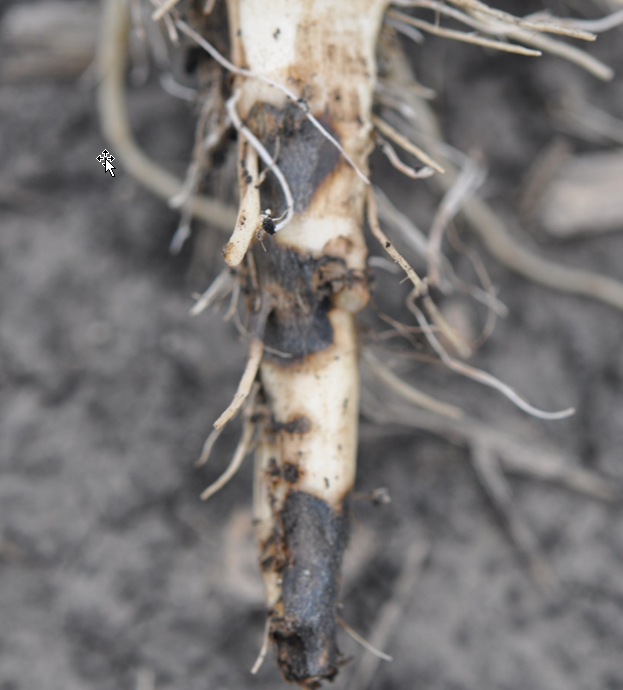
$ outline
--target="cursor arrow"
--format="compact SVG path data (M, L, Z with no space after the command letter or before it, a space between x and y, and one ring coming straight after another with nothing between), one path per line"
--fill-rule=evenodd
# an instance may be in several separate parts
M115 176L114 172L115 166L114 166L109 162L111 161L106 160L105 163L105 172L110 172L111 176L113 177Z

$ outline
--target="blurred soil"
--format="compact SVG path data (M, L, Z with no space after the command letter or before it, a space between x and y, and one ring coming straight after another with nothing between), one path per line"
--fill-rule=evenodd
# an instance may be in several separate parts
M0 84L0 383L0 690L260 690L284 686L270 658L255 677L249 673L262 641L264 613L250 525L252 464L250 460L224 490L204 505L198 494L225 466L237 441L238 427L228 428L207 468L192 467L213 421L231 399L245 358L245 346L221 312L190 318L191 292L203 290L221 268L222 235L201 227L180 257L170 257L168 247L178 216L139 187L119 165L113 180L94 159L106 145L99 131L93 89L81 83L45 80ZM564 585L564 596L549 599L537 590L480 487L463 448L446 439L402 429L387 431L363 420L357 491L388 487L393 503L379 507L357 501L341 616L363 635L370 635L379 609L391 598L410 543L428 540L430 551L386 649L395 661L382 664L369 685L372 690L623 690L623 516L620 509L550 485L512 477L514 498ZM623 483L623 320L619 312L588 300L557 294L526 282L489 259L482 254L510 314L473 360L517 388L534 404L550 410L576 405L577 415L563 422L542 422L526 418L498 395L433 366L417 363L402 370L423 387L530 444L548 443L564 451L573 462ZM609 149L557 130L548 109L559 90L571 90L619 118L623 117L623 32L603 36L590 49L616 69L619 76L606 85L555 58L532 59L487 53L476 47L430 39L413 54L420 81L441 94L434 103L449 141L465 151L479 151L490 172L483 193L505 218L512 219L529 166L555 137L564 137L574 153ZM169 96L154 79L130 94L132 122L142 147L177 174L184 173L192 140L193 114L186 103ZM521 230L521 241L547 257L623 280L623 233L615 231L588 239L554 240L535 228ZM424 183L400 178L375 157L375 174L395 201L427 228L435 199ZM378 301L397 310L406 290L393 275L378 273ZM484 314L462 301L463 316L477 330ZM340 645L356 661L363 652L345 634ZM356 662L348 664L334 686L345 689ZM478 246L466 229L463 238Z

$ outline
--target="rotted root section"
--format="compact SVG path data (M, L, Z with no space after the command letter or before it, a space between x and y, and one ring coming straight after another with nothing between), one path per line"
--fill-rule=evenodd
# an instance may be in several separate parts
M251 254L256 271L256 288L272 305L264 335L267 351L259 371L267 421L255 455L254 514L269 615L268 633L284 678L307 688L317 687L321 681L335 678L341 661L336 639L341 563L348 540L349 497L354 485L359 391L357 345L353 313L339 305L344 294L367 294L366 274L348 268L340 257L306 255L266 237L266 251L255 246Z
M342 659L336 641L337 616L342 560L349 533L349 491L336 501L331 483L352 485L354 470L333 468L332 475L327 467L319 469L324 492L314 489L316 469L305 462L304 452L279 454L278 450L313 434L313 425L306 416L299 416L284 424L274 420L267 439L258 450L256 457L256 524L260 546L260 567L264 579L269 611L268 634L274 646L278 665L285 679L307 688L317 688L322 680L331 680L336 676Z
M338 307L349 313L355 313L365 306L369 298L367 270L348 269L345 259L340 256L323 255L317 258L310 254L304 255L296 250L282 245L269 237L264 237L263 245L253 244L251 260L254 264L257 287L263 296L272 300L273 307L267 319L264 343L269 349L265 356L289 368L294 363L300 364L302 358L330 347L334 338L333 328L329 314ZM271 355L271 351L283 354Z
M336 512L323 500L309 493L293 490L288 494L281 512L282 546L284 559L280 573L282 582L282 599L279 606L271 611L269 634L275 645L278 664L286 680L313 687L323 680L332 680L338 672L340 657L336 641L336 608L338 601L342 556L348 540L348 520L347 499L340 512Z
M335 261L334 271L328 270L328 261L302 257L297 252L277 245L265 253L254 252L263 293L270 295L274 306L266 324L265 341L271 348L291 354L289 358L266 354L260 370L265 413L268 418L256 454L254 513L269 615L269 633L283 677L306 688L316 687L324 680L331 680L337 675L341 660L336 640L337 615L342 557L348 541L349 499L355 478L358 402L357 346L353 314L335 304L352 279L341 261Z

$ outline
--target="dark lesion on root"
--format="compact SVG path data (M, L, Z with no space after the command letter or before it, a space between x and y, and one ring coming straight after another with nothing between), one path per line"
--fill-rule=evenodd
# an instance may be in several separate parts
M343 661L336 642L337 614L342 557L348 541L348 497L337 508L315 495L299 490L304 471L291 456L280 461L269 459L265 479L272 488L271 497L274 520L272 533L261 545L260 568L281 581L281 597L269 614L269 635L275 647L278 664L285 679L307 688L314 688L336 676ZM272 237L273 226L267 225L261 242L254 242L247 258L246 288L252 312L258 310L258 302L271 304L263 332L264 356L283 367L295 366L308 356L329 348L335 341L330 312L339 306L338 294L356 285L367 287L368 276L362 271L350 270L342 256L304 254ZM295 212L302 212L309 206L317 190L341 162L338 151L308 121L297 106L289 103L281 110L267 104L258 104L249 115L245 122L273 156L277 154L277 162L291 189ZM269 438L287 435L304 435L312 430L312 421L302 415L283 420L272 417L265 431ZM269 173L261 187L261 208L281 209L283 194Z
M290 434L298 434L300 435L308 433L311 429L312 425L310 420L307 416L303 415L294 416L289 420L285 422L278 421L273 414L270 427L269 433L274 435L283 432Z
M291 485L296 484L304 473L296 462L285 461L281 465L277 464L276 459L271 458L267 470L269 481L277 483L282 480ZM270 538L265 545L265 549L274 539Z
M306 492L290 490L280 513L281 535L285 560L279 565L282 582L282 603L270 615L270 636L275 645L278 664L285 679L307 688L317 688L322 680L333 680L343 660L337 646L336 637L337 620L336 616L342 559L348 540L349 527L347 499L338 513L323 500Z
M309 355L328 348L333 342L333 330L328 314L334 306L334 296L357 283L367 285L368 276L361 271L349 271L343 258L325 255L319 258L302 254L294 249L280 244L267 235L261 244L255 243L251 249L258 285L248 285L248 290L253 300L257 289L263 295L270 295L273 307L267 319L264 340L267 350L264 355L286 367L294 364ZM271 350L289 354L287 360L271 354Z
M283 191L272 174L268 174L261 185L261 207L273 211L262 215L260 241L253 244L246 264L254 267L247 285L252 305L258 303L258 294L271 296L273 307L267 321L264 338L265 356L284 366L292 365L309 355L328 348L333 342L333 333L329 313L336 304L334 296L352 287L358 293L367 294L368 275L363 271L349 270L343 258L330 252L320 257L302 254L295 249L280 243L275 235L275 217L283 208ZM342 163L338 150L309 121L296 103L288 103L281 109L266 103L257 103L250 112L245 123L276 161L291 190L294 213L304 212L320 187ZM326 118L318 117L324 127L339 140ZM287 359L274 353L286 353Z
M245 123L260 140L272 156L277 155L277 162L289 185L293 198L295 212L303 212L309 205L315 192L324 180L336 167L340 161L340 154L334 145L310 123L300 108L293 103L288 102L281 110L267 103L259 103L254 106ZM270 174L261 186L263 208L279 209L283 198L282 191ZM325 119L321 117L322 125L338 140L340 138Z

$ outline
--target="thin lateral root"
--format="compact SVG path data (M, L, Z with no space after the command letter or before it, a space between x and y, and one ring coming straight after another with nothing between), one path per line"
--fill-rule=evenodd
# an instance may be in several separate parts
M588 53L573 46L544 35L517 28L517 29L508 32L508 37L526 44L531 45L541 50L560 57L581 67L598 78L604 81L610 81L614 76L614 70Z
M623 9L621 9L598 19L592 20L581 20L567 19L561 20L565 26L579 29L591 32L600 33L617 27L623 24Z
M463 410L453 405L442 402L410 385L395 375L389 368L384 365L372 354L368 348L364 348L362 353L365 361L374 375L402 398L412 404L452 419L459 419L464 415Z
M243 429L240 440L229 466L223 474L212 484L204 490L200 496L201 500L205 501L225 486L236 473L240 467L245 457L251 449L251 442L255 427L249 416L244 422Z
M425 166L419 170L416 170L410 166L401 161L393 147L386 141L381 139L378 143L381 150L387 158L393 167L406 176L412 179L424 179L433 175L435 171L429 166Z
M472 2L468 0L448 0L453 4L469 11L475 15L481 14L500 20L496 22L487 23L473 19L472 14L467 14L448 6L437 0L398 0L394 4L404 7L414 7L433 10L437 13L445 14L480 31L496 35L505 35L507 31L507 25L516 26L543 33L552 33L588 41L594 41L597 37L588 28L568 20L545 15L540 20L538 15L533 15L529 17L517 17L511 14L492 8L481 2Z
M212 430L205 442L199 459L195 462L195 467L200 467L204 465L208 460L212 450L216 442L223 431L223 427L218 429L214 428Z
M407 306L412 312L426 336L428 341L448 368L482 384L498 391L526 413L537 418L548 420L557 420L567 418L575 413L575 407L556 412L547 412L534 407L517 394L512 388L489 373L463 363L450 356L432 331L423 313L415 304L415 290L407 301Z
M541 51L528 48L518 45L504 42L479 36L472 34L445 28L415 18L395 10L389 10L387 14L391 17L412 26L435 35L502 51L528 56L533 56L537 57L542 55ZM513 37L510 32L508 37Z
M214 423L214 428L218 430L222 429L237 413L240 409L249 395L257 374L262 358L264 346L263 340L253 337L250 343L248 360L237 390L235 395L232 401L228 407Z
M393 661L394 658L377 649L360 635L340 617L338 615L337 620L338 624L345 630L344 631L369 652L382 660L389 662Z
M427 239L423 232L415 225L413 221L397 209L394 205L380 188L375 186L374 189L376 205L380 221L388 225L398 232L413 251L417 253L423 259L427 259Z
M451 186L445 193L439 205L430 229L428 243L428 275L430 284L436 285L438 281L441 262L441 256L442 242L448 225L464 204L481 186L487 177L483 167L465 155L464 159L465 163Z
M248 143L244 141L241 145L240 204L236 226L230 239L223 249L224 260L230 267L235 268L242 262L255 233L259 229L261 212L260 201L260 193L258 183L258 156L256 150Z
M369 187L367 197L367 209L368 223L373 234L391 257L404 271L413 284L418 295L422 295L427 293L427 286L402 255L398 252L382 230L378 220L378 212L374 195L374 190Z
M420 160L426 165L430 167L438 173L443 174L446 170L423 150L397 131L384 120L376 115L372 114L371 119L373 124L378 130L382 134L390 139L400 147Z
M507 24L517 25L526 29L543 33L554 33L583 40L592 41L596 38L594 34L584 30L564 26L564 21L550 16L547 21L539 21L532 17L519 17L501 10L491 7L480 0L449 0L453 5L461 7L477 14L487 15Z
M189 312L190 316L197 316L210 306L217 299L226 297L232 290L236 281L230 270L226 268L221 272L208 288L197 300Z
M459 334L450 326L428 294L423 297L423 305L428 315L433 323L445 337L459 355L461 357L465 359L472 355L472 349L465 341L463 337Z
M248 359L236 393L231 403L213 425L217 429L224 427L238 412L251 392L262 359L264 348L263 336L268 316L273 307L272 297L264 291L261 298L260 310L254 315L254 324L249 349Z
M165 14L171 10L178 4L180 0L165 0L162 5L153 12L151 16L152 20L157 21L163 18Z
M259 654L250 671L250 673L254 675L258 673L264 661L268 651L269 645L270 619L271 618L267 618L265 625L262 644Z
M168 201L170 208L181 208L181 216L178 228L172 239L170 246L171 253L178 254L191 232L192 208L192 202L198 191L202 176L211 166L210 154L222 139L230 125L215 114L222 104L222 100L216 86L216 82L213 82L202 106L195 130L195 138L191 162L188 168L182 190ZM209 126L211 131L206 137L205 133Z
M179 45L179 35L170 14L166 13L162 18L164 22L170 41L175 45Z
M373 188L369 188L367 201L368 221L372 232L388 253L404 271L414 286L413 296L424 296L424 306L436 325L440 329L462 357L467 357L471 354L471 350L447 323L428 295L428 286L417 274L407 261L395 248L381 229L378 219L378 211ZM430 330L430 325L426 325Z

